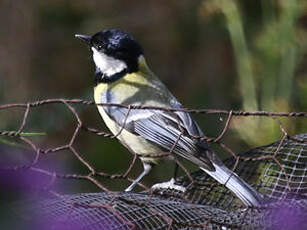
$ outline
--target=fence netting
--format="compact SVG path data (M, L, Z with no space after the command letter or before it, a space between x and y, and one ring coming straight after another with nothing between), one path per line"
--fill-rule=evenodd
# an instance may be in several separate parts
M15 202L7 207L6 222L10 222L12 229L90 229L230 229L307 229L307 134L301 134L294 136L290 136L280 123L282 138L274 143L229 156L224 163L264 196L265 202L261 207L247 208L224 186L215 181L201 170L176 178L176 184L186 188L185 192L167 188L155 190L145 190L141 192L115 192L107 189L93 176L110 177L110 176L96 170L73 148L74 136L82 129L110 138L110 134L83 126L82 122L71 104L75 103L92 104L87 102L61 100L56 103L64 103L77 119L78 125L69 144L50 149L39 148L32 140L21 135L30 109L41 104L37 103L16 105L25 108L24 118L18 131L0 131L1 136L14 136L29 144L36 154L31 164L4 168L0 172L31 171L42 173L51 179L43 189L45 194L36 199ZM59 152L69 149L76 158L92 173L83 175L75 174L61 174L36 167L38 161L50 152ZM98 186L102 191L97 193L61 194L51 187L57 178L74 179L86 179ZM232 117L245 115L246 112L228 111L228 118L223 131L219 137L208 141L220 142L221 137L227 129ZM128 179L129 169L122 175L115 176ZM306 116L305 113L292 113L288 116ZM267 112L268 118L276 115ZM6 105L0 108L6 109L11 107ZM267 113L259 111L258 115ZM218 114L222 111L214 111Z

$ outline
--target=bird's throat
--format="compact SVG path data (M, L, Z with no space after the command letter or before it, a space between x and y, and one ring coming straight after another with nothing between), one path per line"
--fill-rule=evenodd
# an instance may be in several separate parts
M123 70L110 76L109 76L104 73L102 73L98 68L95 73L95 79L96 85L100 83L111 83L116 81L123 77L128 73L127 69L123 69Z

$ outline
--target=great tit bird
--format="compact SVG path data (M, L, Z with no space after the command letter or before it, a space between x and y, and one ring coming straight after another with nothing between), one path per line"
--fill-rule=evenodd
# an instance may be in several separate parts
M204 135L200 128L187 112L178 111L174 112L151 109L142 110L125 108L116 106L106 106L96 105L106 125L125 147L139 156L145 169L125 191L131 191L142 178L149 173L153 166L166 157L161 152L173 151L171 153L180 156L194 163L220 183L224 185L229 189L247 206L257 206L261 204L262 196L254 189L233 172L227 168L209 146L207 142L196 137ZM76 37L86 42L90 49L96 67L95 78L94 98L96 104L107 103L115 103L127 105L156 106L177 109L184 108L158 78L148 67L144 57L143 49L132 36L119 29L101 30L93 35L85 35L77 34Z

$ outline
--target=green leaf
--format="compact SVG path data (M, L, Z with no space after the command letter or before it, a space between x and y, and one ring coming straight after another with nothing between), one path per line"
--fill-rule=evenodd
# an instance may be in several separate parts
M25 146L21 144L14 141L10 141L4 138L1 138L0 136L0 143L10 146L16 147L19 148L26 148Z
M23 132L19 134L21 135L20 136L26 137L37 136L43 136L48 135L46 133L38 132Z

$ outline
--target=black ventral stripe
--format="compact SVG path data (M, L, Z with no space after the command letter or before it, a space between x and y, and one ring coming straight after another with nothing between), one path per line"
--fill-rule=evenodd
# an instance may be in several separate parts
M97 71L97 69L95 75L95 80L96 84L103 83L111 83L116 81L124 76L128 73L128 70L126 69L123 70L117 73L110 76L107 76L105 73L104 75L101 71Z

